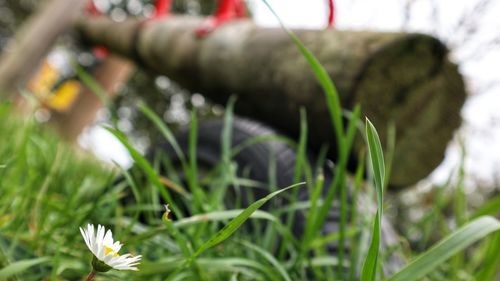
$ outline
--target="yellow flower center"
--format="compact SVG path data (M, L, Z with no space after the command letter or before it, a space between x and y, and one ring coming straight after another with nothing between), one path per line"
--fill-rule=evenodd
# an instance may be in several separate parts
M119 255L117 251L116 253L112 248L105 246L103 246L105 250L105 255L109 255L107 254L111 253L116 257L120 256Z

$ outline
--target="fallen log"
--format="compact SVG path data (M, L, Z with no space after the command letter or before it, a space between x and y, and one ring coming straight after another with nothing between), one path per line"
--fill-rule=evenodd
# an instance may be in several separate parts
M330 156L335 159L334 136L323 92L307 63L282 29L274 28L260 28L250 21L244 20L225 25L204 38L197 38L194 31L204 19L191 17L170 17L164 20L144 24L135 20L117 23L105 18L80 19L77 26L84 39L93 44L101 44L149 69L166 75L193 91L197 91L218 102L225 102L232 93L238 96L237 113L258 119L294 136L298 134L299 108L306 107L308 115L310 145L317 149L324 143L330 143ZM446 47L435 38L420 34L327 30L295 30L298 36L323 64L337 86L343 108L351 108L356 104L361 104L363 114L372 120L379 130L382 141L386 140L387 124L393 121L397 132L393 166L390 185L394 187L403 187L414 183L428 175L442 160L446 146L460 122L460 111L465 99L465 91L463 81L455 65L448 60ZM359 140L355 146L355 151L363 150L364 144Z

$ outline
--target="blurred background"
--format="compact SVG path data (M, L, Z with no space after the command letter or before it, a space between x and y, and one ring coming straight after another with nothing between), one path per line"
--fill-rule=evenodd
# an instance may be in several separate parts
M459 70L466 80L468 97L462 112L463 122L454 139L450 143L444 161L429 178L418 183L416 187L396 195L399 209L412 205L426 206L436 187L445 182L450 176L460 173L459 166L463 167L464 175L458 178L463 181L469 204L479 206L484 198L500 192L500 111L496 109L500 104L500 79L497 68L500 63L500 2L491 0L462 0L448 1L426 0L335 0L336 28L346 30L361 30L419 32L432 35L443 41L451 49L451 59L459 65ZM200 94L187 91L166 76L158 76L138 68L127 84L121 86L113 110L104 109L99 111L97 124L86 130L78 141L83 147L95 152L97 156L107 161L116 161L125 166L130 165L131 161L126 152L100 125L114 120L122 131L126 132L136 147L143 152L151 145L159 142L160 136L148 126L144 116L138 113L135 106L140 99L161 115L166 123L175 128L189 123L189 110L195 106L201 116L220 116L224 107L212 103ZM327 9L327 0L268 0L286 25L295 28L320 29L326 27ZM0 0L0 48L4 48L16 29L43 1L22 0L18 1ZM154 11L153 1L127 0L94 0L95 5L100 12L110 15L114 20L121 21L130 16L150 16ZM175 13L211 15L215 6L215 1L187 0L175 0L173 8ZM247 0L251 15L257 24L264 26L278 26L278 23L263 2L258 0ZM53 60L67 60L66 56L77 54L77 59L84 64L89 54L79 49L69 36L58 41L57 53L52 55ZM424 211L412 207L410 217L417 219ZM47 119L45 113L40 111L37 115L41 122Z
M393 199L386 213L395 221L400 222L395 226L411 242L419 241L422 233L418 225L413 226L412 222L421 220L427 210L432 208L440 186L463 187L467 198L468 207L473 209L482 205L486 198L500 194L500 112L497 108L500 104L500 77L498 69L500 62L500 2L491 0L463 0L449 1L427 0L335 0L335 28L342 30L365 30L399 32L416 32L429 34L438 38L450 49L450 59L459 66L459 70L465 79L468 97L461 113L463 123L449 144L443 163L427 178L402 192L387 195ZM104 161L116 162L125 167L130 167L132 161L125 148L101 125L113 123L126 134L135 148L144 153L152 146L162 142L163 138L142 113L138 112L137 105L141 100L157 113L173 129L190 124L190 110L196 108L200 118L223 115L224 105L213 103L201 94L184 89L168 77L154 74L137 66L133 71L127 83L118 86L117 97L109 107L99 110L94 124L86 129L78 139L80 145ZM286 25L293 28L322 29L326 27L327 17L327 0L268 0ZM47 59L53 64L58 66L62 72L75 76L72 61L76 61L89 71L96 64L91 48L83 46L72 33L60 38ZM5 51L19 26L45 1L23 0L18 1L0 0L0 49ZM150 17L154 12L154 0L95 0L93 2L99 13L106 14L116 21L123 21L129 17ZM214 0L174 0L173 13L197 15L211 15L216 4ZM269 27L280 25L263 2L259 0L248 0L249 13L258 25ZM40 123L48 122L50 112L43 108L38 108L34 115Z

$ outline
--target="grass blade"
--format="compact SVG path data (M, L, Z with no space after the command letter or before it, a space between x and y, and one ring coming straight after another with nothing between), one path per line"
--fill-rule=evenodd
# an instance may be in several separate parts
M408 281L419 280L459 252L474 243L480 240L491 233L500 230L500 221L492 217L485 216L477 219L467 224L439 242L426 252L411 262L404 268L389 278L388 281Z
M0 270L0 280L3 280L27 270L31 267L50 261L51 260L47 257L43 257L39 258L31 259L27 260L23 260L12 263L1 269Z
M497 196L485 202L477 209L473 212L470 218L473 219L482 216L487 215L496 216L500 215L500 196Z
M291 277L289 275L284 267L272 254L265 250L253 244L246 241L241 241L241 245L242 244L246 247L258 253L259 254L270 263L272 264L274 268L278 271L282 278L286 281L292 281Z
M277 195L285 191L290 189L305 184L303 183L298 183L274 192L259 200L253 203L243 211L235 218L228 223L228 224L205 243L195 252L194 257L199 256L203 252L208 249L222 242L231 236L251 215L264 204L271 199Z
M276 191L269 194L265 197L253 203L232 220L223 228L219 231L210 239L199 247L195 253L191 257L187 259L181 267L178 267L176 271L169 275L167 280L171 281L183 270L191 266L195 259L208 249L213 247L221 243L231 236L235 232L239 229L242 224L250 218L252 214L256 212L261 206L274 197L279 194L290 189L305 184L301 182Z
M496 274L500 272L500 256L498 253L498 249L500 249L500 232L497 232L492 238L486 246L488 251L483 255L483 261L484 261L481 265L481 269L476 275L475 280L494 280Z
M296 151L296 158L294 167L293 180L292 182L299 182L301 178L305 172L306 158L307 136L307 118L306 113L304 108L300 108L300 131L299 142ZM291 209L287 215L286 226L290 229L292 228L294 221L294 215ZM286 255L286 251L285 243L283 243L280 250L279 257L282 258ZM299 194L299 190L297 189L293 191L291 199L298 198Z
M172 132L165 124L159 116L154 113L151 109L141 102L138 106L139 110L153 123L173 148L183 167L187 167L186 160L185 156L182 150Z
M372 233L372 238L368 252L368 253L363 264L361 275L361 281L371 281L375 280L378 264L378 259L381 233L379 215L378 210L374 218L374 223Z
M77 64L75 64L74 67L75 72L77 76L82 82L90 91L96 95L103 105L107 106L111 104L111 101L107 92L91 74L90 74L83 68Z
M219 174L220 176L220 181L221 182L217 183L218 187L211 197L211 203L215 205L222 203L227 190L235 176L234 169L231 160L231 152L233 135L234 117L234 107L236 100L236 96L231 96L226 106L224 116L224 124L220 138L221 157Z
M226 221L230 219L233 219L239 215L244 210L238 209L234 210L216 211L200 214L198 214L178 220L174 222L175 227L180 228L197 224L204 223L209 221L213 222L214 221ZM257 210L249 217L255 219L262 219L278 223L281 221L271 214L267 212Z
M381 221L383 209L383 195L385 171L384 157L383 154L380 140L376 130L372 123L366 118L366 133L367 141L371 163L371 166L373 171L378 203L376 215L374 221L372 233L372 238L368 252L368 253L365 259L361 273L361 280L366 281L371 280L369 281L375 280L378 266L378 261L381 233Z
M379 216L381 217L382 213L381 211L381 207L383 203L383 195L385 172L385 166L383 153L381 143L377 132L375 128L371 122L366 118L366 134L371 162L372 169L373 169L375 185L376 189L378 202Z
M344 151L345 144L343 126L341 105L336 87L334 84L325 68L321 64L314 55L291 30L286 27L269 3L265 0L263 2L279 22L282 28L289 36L292 41L302 54L309 64L316 78L323 89L327 100L327 104L332 122L334 126L334 130L336 134L337 140L338 151Z
M180 218L182 214L180 210L174 202L171 196L162 183L157 173L148 161L130 144L122 133L115 129L108 127L103 127L108 131L116 137L126 148L137 165L143 170L147 177L150 182L156 187L163 198L171 207L175 215Z
M197 200L194 200L196 212L201 210L200 203L205 201L204 194L199 185L197 179L196 152L197 130L198 129L196 112L194 109L191 115L191 121L189 141L189 166L183 151L169 127L165 124L159 116L146 105L144 103L140 103L138 107L141 112L152 122L171 146L173 149L181 164L182 168L187 176L189 188Z
M337 193L338 188L345 188L345 175L349 156L349 152L353 143L354 138L355 134L355 130L359 117L360 111L360 107L356 106L350 118L347 131L346 138L346 150L340 153L340 158L337 166L334 171L335 176L333 181L328 188L327 194L324 198L324 203L317 214L316 218L316 222L314 226L314 232L318 234L327 217L330 206L332 206L334 200Z

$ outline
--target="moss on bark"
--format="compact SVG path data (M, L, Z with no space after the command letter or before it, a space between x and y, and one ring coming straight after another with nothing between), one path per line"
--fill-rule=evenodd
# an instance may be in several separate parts
M246 20L237 21L223 26L204 38L197 38L194 31L204 19L189 17L171 17L165 20L140 26L131 22L121 26L106 19L89 21L84 19L79 23L80 31L90 42L107 45L113 50L127 57L133 57L142 65L176 80L189 89L200 92L218 102L225 102L232 93L238 95L237 112L263 121L293 136L298 135L299 121L299 108L306 107L309 118L310 145L316 149L326 142L333 148L334 137L324 95L309 66L282 29L261 28ZM337 87L343 107L348 109L359 103L362 107L363 114L370 118L378 128L383 142L386 136L388 122L394 122L397 129L397 137L393 173L390 180L392 186L400 187L412 184L426 176L441 162L446 145L460 122L460 110L465 98L464 85L455 65L448 61L446 47L435 38L420 34L326 30L296 30L298 35L324 65ZM354 150L362 149L363 143L358 141ZM330 156L335 159L336 151L331 149Z

